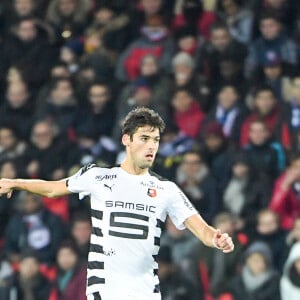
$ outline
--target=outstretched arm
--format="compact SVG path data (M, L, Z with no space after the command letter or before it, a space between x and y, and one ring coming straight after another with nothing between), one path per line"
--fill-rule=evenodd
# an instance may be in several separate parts
M51 198L58 197L64 195L70 194L67 188L66 179L64 179L57 181L48 181L36 179L33 180L29 179L8 179L2 178L4 179L0 179L0 195L5 194L10 198L13 190L23 190Z
M221 250L225 253L233 252L234 247L234 243L233 245L232 239L227 233L223 233L218 229L213 228L213 227L208 225L202 217L198 214L195 214L186 219L184 224L193 234L207 246L217 248Z

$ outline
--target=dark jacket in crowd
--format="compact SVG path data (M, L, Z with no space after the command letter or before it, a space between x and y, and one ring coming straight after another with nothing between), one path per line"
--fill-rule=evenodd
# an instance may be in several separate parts
M64 273L59 271L58 272L56 281L58 288L57 288L59 296L58 299L61 300L76 300L74 299L82 300L86 299L85 291L86 287L85 285L86 279L86 267L81 266L77 266L74 270L70 271ZM68 274L66 274L70 272L72 273ZM65 279L70 278L67 280Z
M14 126L22 139L29 139L30 135L31 128L33 123L33 108L32 104L28 98L27 103L26 103L22 106L17 108L13 108L8 102L4 102L0 108L0 126L3 125L7 125Z
M32 300L50 300L55 299L50 296L54 295L54 291L52 283L45 277L43 275L39 274L35 277L27 281L21 279L17 273L9 278L8 278L6 286L0 288L0 300L25 300L29 299L28 295L32 293Z
M56 53L54 49L45 38L41 36L37 36L37 38L29 42L24 42L15 36L10 36L12 37L8 38L3 46L0 64L0 79L4 80L4 77L9 68L13 66L20 68L24 77L31 86L39 88L44 82L48 79L49 71L52 65L56 58Z
M42 262L49 263L54 262L57 249L65 237L65 232L64 226L60 218L49 211L44 209L40 213L40 217L44 228L49 231L49 244L42 248L36 250L37 255L38 259ZM11 218L8 224L6 229L5 242L5 253L8 255L15 254L19 254L27 248L30 248L29 245L28 237L30 229L29 224L25 222L24 217L25 217L22 213L18 213L13 217Z

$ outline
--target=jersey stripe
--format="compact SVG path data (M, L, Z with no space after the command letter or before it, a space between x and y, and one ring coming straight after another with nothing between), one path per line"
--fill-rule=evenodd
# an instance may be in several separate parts
M163 228L164 224L164 222L159 219L156 219L157 222L156 227L157 227L161 229Z
M89 277L87 281L87 285L89 286L99 284L105 284L105 278L101 278L94 276L90 277Z
M160 237L154 237L154 245L156 246L160 246Z
M102 220L103 218L103 211L92 209L91 210L91 216L97 219Z
M89 261L87 266L89 267L87 268L91 270L96 269L104 269L104 262L94 261Z
M89 250L91 251L89 252L94 252L103 254L104 253L103 251L103 247L97 244L92 244L91 242Z
M103 234L101 228L93 227L92 228L92 234L93 234L99 237L103 237Z

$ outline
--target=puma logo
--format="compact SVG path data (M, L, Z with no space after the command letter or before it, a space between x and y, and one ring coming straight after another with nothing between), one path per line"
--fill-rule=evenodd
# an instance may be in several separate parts
M114 185L114 184L110 186L106 184L104 184L104 187L108 188L112 193L112 188Z

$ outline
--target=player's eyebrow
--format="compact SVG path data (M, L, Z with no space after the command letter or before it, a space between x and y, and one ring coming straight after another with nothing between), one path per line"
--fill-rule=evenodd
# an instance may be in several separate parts
M139 137L144 138L151 138L151 136L146 134L143 134ZM160 136L157 136L153 137L154 139L159 140L160 138Z

